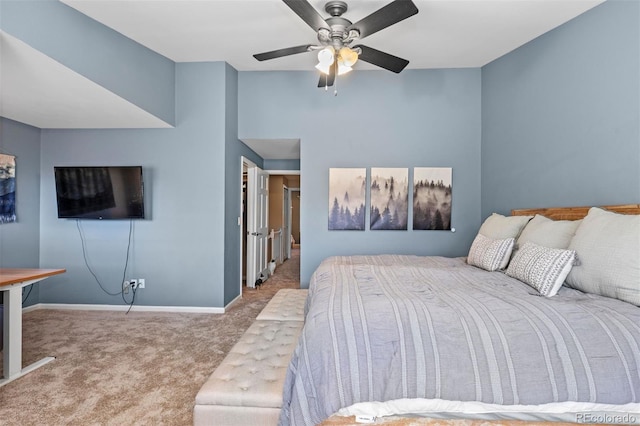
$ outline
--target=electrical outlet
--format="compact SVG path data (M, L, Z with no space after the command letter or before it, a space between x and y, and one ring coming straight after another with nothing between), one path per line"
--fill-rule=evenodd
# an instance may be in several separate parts
M138 289L145 288L145 279L138 279L138 287L137 287Z
M134 279L129 281L132 289L135 290L138 288L138 281Z
M129 292L129 285L130 287L129 281L124 281L122 285L122 290L124 294L128 294Z

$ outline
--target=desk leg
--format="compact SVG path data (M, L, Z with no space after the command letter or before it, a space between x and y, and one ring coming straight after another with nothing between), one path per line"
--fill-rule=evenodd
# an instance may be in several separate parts
M3 367L4 379L0 379L0 387L30 372L55 359L54 357L47 357L28 366L22 369L22 286L16 286L5 290L4 305L4 337L3 360Z
M13 287L5 291L4 304L4 347L3 351L4 363L4 375L5 379L9 379L21 373L22 364L22 287Z

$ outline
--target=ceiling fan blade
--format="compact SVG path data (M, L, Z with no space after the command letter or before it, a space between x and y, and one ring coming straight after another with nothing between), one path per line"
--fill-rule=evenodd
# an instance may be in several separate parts
M396 73L400 73L409 63L409 61L372 48L362 45L353 46L353 49L360 48L361 52L358 58L364 61Z
M355 29L359 31L361 39L390 26L414 15L418 13L416 5L410 0L395 0L359 21L349 26L347 30Z
M253 55L256 60L262 61L281 57L310 51L310 47L313 45L303 45L271 51Z
M324 87L329 87L334 85L335 79L336 70L337 62L333 62L335 63L330 67L330 71L329 74L327 74L321 73L318 85L319 88Z
M286 5L290 8L315 31L317 31L321 28L329 29L328 25L323 18L310 3L307 2L307 0L283 0Z

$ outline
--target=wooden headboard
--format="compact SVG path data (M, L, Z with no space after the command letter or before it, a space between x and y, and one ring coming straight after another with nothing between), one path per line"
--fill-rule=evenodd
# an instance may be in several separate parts
M523 216L539 214L553 220L576 220L583 219L587 214L591 207L558 207L554 208L522 209L515 209L510 212L514 216ZM628 204L626 205L600 206L602 208L611 211L624 214L640 214L640 204Z

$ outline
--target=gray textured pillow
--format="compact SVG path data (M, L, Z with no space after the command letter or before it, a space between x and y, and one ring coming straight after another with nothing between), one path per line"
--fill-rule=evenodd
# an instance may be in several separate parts
M513 277L529 285L537 290L541 294L547 297L551 297L555 295L564 282L572 267L575 257L575 251L552 248L541 246L531 242L526 242L512 258L506 271L506 275Z
M492 239L498 239L517 238L525 226L533 216L505 216L495 213L494 213L485 220L479 230L479 234Z
M526 225L517 239L512 254L512 259L517 253L518 249L527 242L532 242L538 245L551 248L567 249L576 230L582 220L573 221L565 220L552 220L541 215L535 215Z
M589 293L593 293L622 300L640 306L640 215L624 215L607 211L594 207L589 210L588 214L579 226L568 248L576 251L578 264L573 267L566 280L568 286Z
M481 234L478 234L472 244L467 259L468 264L490 271L494 271L505 268L508 264L513 247L515 242L514 238L498 239L500 240L488 238Z
M567 249L576 231L582 220L573 221L567 220L552 220L540 215L535 215L532 220L528 222L522 231L517 241L516 247L521 247L527 242L531 242L541 246L560 249Z

